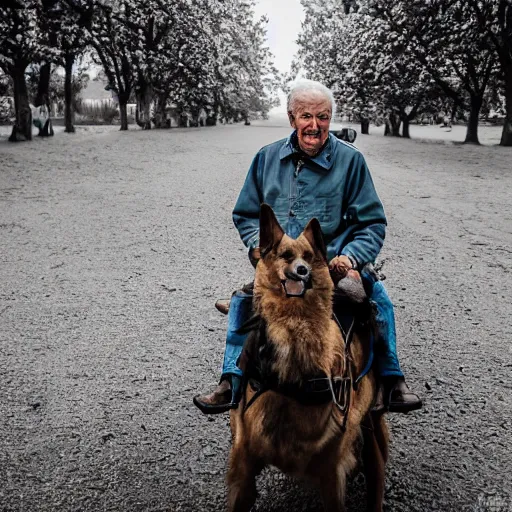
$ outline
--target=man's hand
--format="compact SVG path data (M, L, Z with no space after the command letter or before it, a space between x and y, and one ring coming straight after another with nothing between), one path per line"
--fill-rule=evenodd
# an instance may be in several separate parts
M348 271L352 269L352 263L350 259L344 255L340 255L342 256L337 256L332 259L329 264L329 268L333 281L336 283L341 279L345 277Z

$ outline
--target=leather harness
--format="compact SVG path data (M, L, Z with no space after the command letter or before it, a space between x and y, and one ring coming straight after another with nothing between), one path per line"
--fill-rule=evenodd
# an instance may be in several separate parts
M261 395L267 391L273 391L295 400L303 406L325 405L331 401L344 416L341 430L345 431L350 405L350 398L352 389L356 390L359 381L369 371L373 357L373 350L370 351L370 356L363 371L355 378L353 371L354 365L350 353L350 349L356 320L354 315L351 314L348 329L343 327L334 313L333 318L339 327L345 342L343 369L342 375L336 376L328 376L322 371L306 377L300 382L279 382L277 373L271 369L274 358L274 349L272 344L267 338L265 321L259 317L250 319L245 330L258 330L258 349L256 355L246 353L246 366L244 373L242 388L245 395L248 384L256 392L249 401L245 403L243 413L247 411Z

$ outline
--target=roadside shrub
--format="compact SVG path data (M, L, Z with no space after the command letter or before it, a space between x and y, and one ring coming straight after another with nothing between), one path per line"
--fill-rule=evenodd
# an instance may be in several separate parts
M80 101L77 105L77 109L76 124L112 124L119 116L119 110L117 105L111 101L97 101L93 102L87 101L88 102Z

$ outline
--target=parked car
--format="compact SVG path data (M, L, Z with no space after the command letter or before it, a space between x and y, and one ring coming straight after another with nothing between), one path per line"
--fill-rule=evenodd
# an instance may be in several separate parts
M330 130L330 134L331 133L337 137L338 139L346 141L350 143L354 143L356 139L357 135L357 133L355 129L349 128L343 128L340 130Z

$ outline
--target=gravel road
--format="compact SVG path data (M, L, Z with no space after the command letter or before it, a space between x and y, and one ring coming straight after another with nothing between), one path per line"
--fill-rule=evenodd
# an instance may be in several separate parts
M218 378L224 343L225 318L215 311L212 303L251 278L252 270L231 219L231 211L253 155L262 146L288 134L286 126L259 125L126 133L104 128L15 145L0 140L0 511L221 511L225 509L224 477L229 446L228 416L204 417L192 404L191 396L210 387ZM409 383L425 400L425 408L415 414L389 416L392 439L386 494L387 511L512 511L512 323L512 150L508 148L385 138L378 134L358 138L357 144L367 158L390 222L383 256L387 287L396 307L401 361ZM258 480L259 496L255 511L321 512L317 494L269 469ZM351 512L365 510L361 474L350 484L348 501Z

